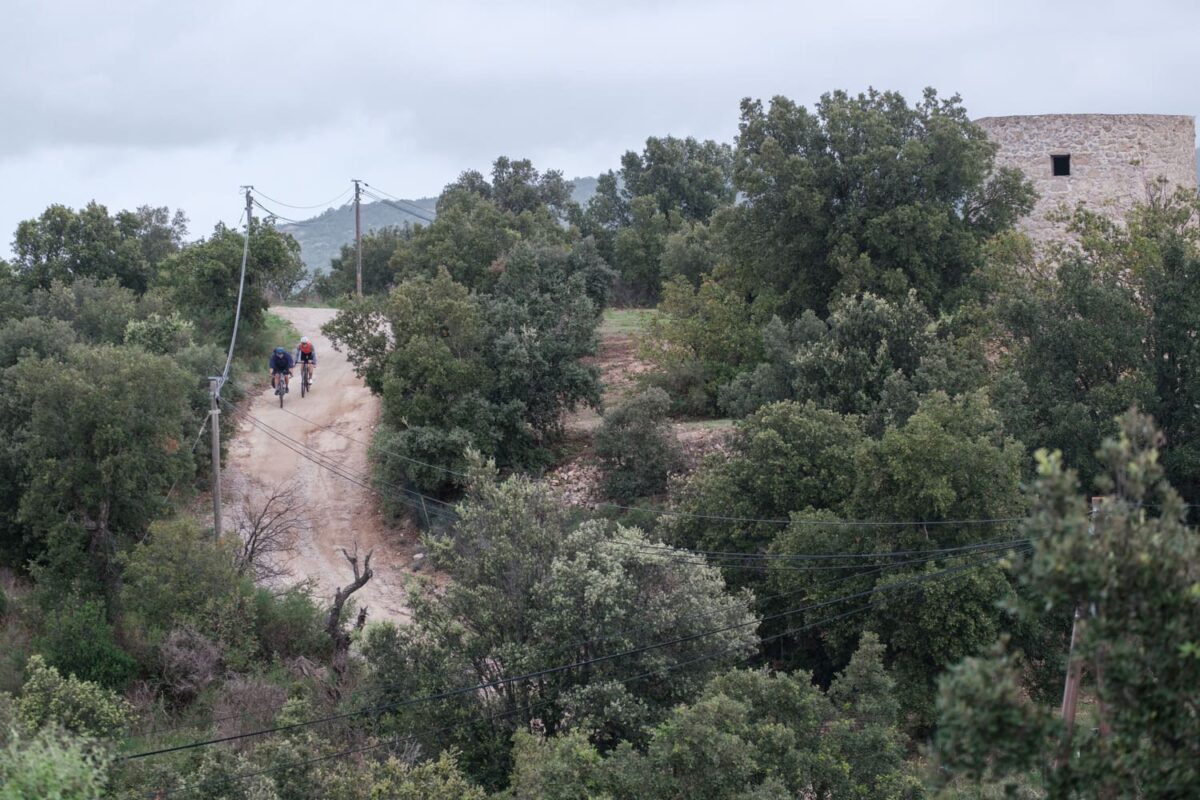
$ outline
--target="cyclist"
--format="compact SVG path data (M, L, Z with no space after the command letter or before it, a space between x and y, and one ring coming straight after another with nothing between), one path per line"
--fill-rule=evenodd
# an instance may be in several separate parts
M292 356L281 346L277 346L269 360L269 368L271 371L271 385L274 390L277 386L276 380L278 376L283 376L284 382L285 394L288 390L288 380L291 376L294 363Z
M301 338L295 354L295 362L300 364L302 370L308 364L309 376L309 386L315 385L315 368L317 364L317 354L314 345L307 336Z

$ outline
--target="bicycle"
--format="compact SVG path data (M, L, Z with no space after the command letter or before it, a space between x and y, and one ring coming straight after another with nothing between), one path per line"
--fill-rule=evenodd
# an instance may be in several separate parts
M287 384L286 377L290 373L280 372L274 374L275 382L275 387L274 392L279 398L280 408L283 408L284 400L284 396L287 391Z
M301 368L302 377L301 384L301 397L303 398L310 389L311 363L301 361Z

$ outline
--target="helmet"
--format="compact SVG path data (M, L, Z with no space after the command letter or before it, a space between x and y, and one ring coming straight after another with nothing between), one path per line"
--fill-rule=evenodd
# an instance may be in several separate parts
M306 336L305 336L301 338L301 343L304 344L308 344L310 339Z
M285 348L281 346L277 346L274 350L275 354L282 354L286 352Z

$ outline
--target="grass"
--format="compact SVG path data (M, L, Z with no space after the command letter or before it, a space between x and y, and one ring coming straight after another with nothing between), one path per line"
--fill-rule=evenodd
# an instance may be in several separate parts
M731 428L735 425L734 420L727 418L720 418L716 419L712 419L694 420L678 423L677 428L680 430L697 430L708 429Z
M271 352L275 346L282 346L291 351L299 339L300 333L291 323L275 313L266 312L262 329L253 332L244 329L240 332L235 361L240 371L253 374L264 372Z
M261 334L261 339L266 342L271 343L271 347L279 345L291 350L295 342L299 340L300 334L293 324L275 313L269 312L265 315L263 332Z
M641 332L645 330L649 322L658 312L654 309L616 309L610 308L605 311L600 330L601 336L630 336Z

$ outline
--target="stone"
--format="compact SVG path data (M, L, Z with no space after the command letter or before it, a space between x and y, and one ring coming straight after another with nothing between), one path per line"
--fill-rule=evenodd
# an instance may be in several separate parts
M996 166L1019 168L1030 180L1040 196L1030 214L1018 225L1039 246L1070 239L1064 225L1046 218L1064 204L1072 209L1079 201L1092 210L1119 220L1139 202L1145 202L1156 179L1165 179L1169 187L1196 188L1195 120L1192 116L1132 114L1118 115L1084 114L985 117L974 121L998 147ZM1050 155L1071 154L1071 176L1052 176Z

